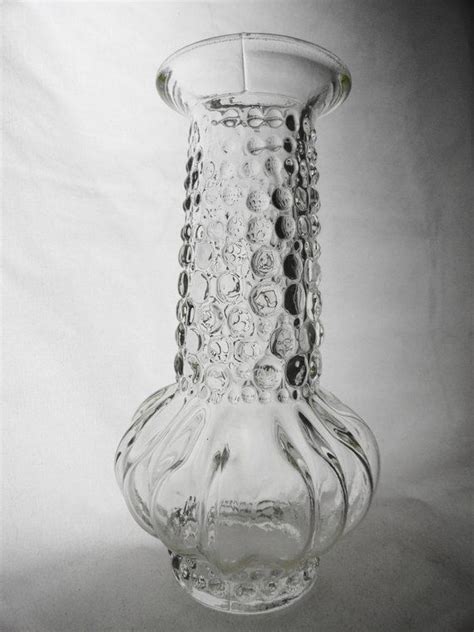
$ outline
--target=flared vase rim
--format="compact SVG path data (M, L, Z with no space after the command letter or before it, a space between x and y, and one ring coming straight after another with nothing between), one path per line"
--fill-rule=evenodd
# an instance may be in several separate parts
M167 57L161 64L157 72L156 85L160 96L167 105L177 112L187 115L197 103L223 96L230 98L245 95L265 95L270 99L274 97L281 102L285 100L305 104L316 105L317 117L328 113L344 102L351 90L352 82L350 71L339 57L327 49L315 43L288 35L260 32L239 32L202 39L180 48ZM216 60L225 63L227 54L233 62L239 52L242 58L241 69L229 63L229 71L221 76L208 55L213 49L216 54ZM282 69L275 68L273 77L268 74L269 59L281 61ZM294 59L301 61L299 76L295 77L290 69L295 67ZM185 67L194 62L198 72L193 73ZM245 56L256 53L246 68ZM272 80L278 88L273 88ZM267 59L263 53L268 53ZM264 76L265 82L260 81Z

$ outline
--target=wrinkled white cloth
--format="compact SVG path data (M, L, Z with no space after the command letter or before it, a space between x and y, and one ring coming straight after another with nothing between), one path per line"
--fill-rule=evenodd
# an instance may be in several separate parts
M472 415L469 339L472 292L468 271L471 245L470 76L466 15L458 2L359 1L278 3L266 2L172 3L11 2L3 4L3 113L4 387L2 527L3 606L0 628L11 631L278 631L445 632L472 630L469 508L470 494L469 426ZM132 522L113 477L113 453L134 409L150 393L173 380L176 287L187 121L161 104L153 85L158 64L177 48L205 37L244 30L284 33L319 43L342 57L353 73L354 89L346 105L320 122L319 139L325 341L323 384L365 417L380 442L382 477L378 496L364 523L322 559L319 586L299 607L266 617L237 618L212 612L194 603L175 585L165 549Z

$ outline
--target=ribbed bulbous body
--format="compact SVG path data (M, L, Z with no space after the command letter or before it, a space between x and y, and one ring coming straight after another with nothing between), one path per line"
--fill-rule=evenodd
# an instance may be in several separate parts
M203 100L192 109L183 209L185 215L179 259L182 269L178 283L176 383L156 392L141 406L117 450L116 474L132 515L144 529L161 540L169 550L178 582L203 604L233 612L261 612L285 606L307 592L314 582L320 556L363 518L371 501L377 481L379 464L376 442L370 430L356 414L320 386L322 328L318 234L320 230L316 137L313 106L288 97L275 99L268 95L245 95Z
M356 414L318 385L307 398L281 403L212 403L197 397L190 398L174 383L151 396L137 412L132 426L123 438L117 454L117 475L130 511L141 527L164 542L172 556L172 566L180 584L206 605L236 612L259 612L283 606L305 593L313 585L320 556L364 517L372 498L378 473L377 448L371 431Z

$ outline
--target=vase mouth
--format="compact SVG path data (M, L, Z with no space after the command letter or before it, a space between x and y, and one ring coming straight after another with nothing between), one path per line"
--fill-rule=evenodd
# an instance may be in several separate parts
M159 68L156 83L159 94L166 104L177 112L189 116L196 105L212 100L230 104L257 105L283 105L289 103L308 105L313 108L314 115L319 117L332 111L346 99L351 89L351 76L346 66L336 55L316 44L289 36L266 33L236 33L201 40L181 48L166 59Z

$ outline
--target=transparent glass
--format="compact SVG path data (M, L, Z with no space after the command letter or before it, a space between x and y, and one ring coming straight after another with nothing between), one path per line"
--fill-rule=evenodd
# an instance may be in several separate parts
M140 526L167 545L176 579L197 600L210 607L237 613L265 612L288 605L306 593L314 583L320 556L362 519L370 504L378 478L379 461L376 442L365 422L320 385L322 328L318 234L320 230L315 120L344 100L350 89L350 73L335 56L312 44L287 37L257 34L238 34L202 41L175 53L159 69L157 84L161 97L172 107L190 118L189 150L186 166L183 241L178 255L182 268L178 283L176 383L159 390L141 405L116 454L116 473L130 511Z

